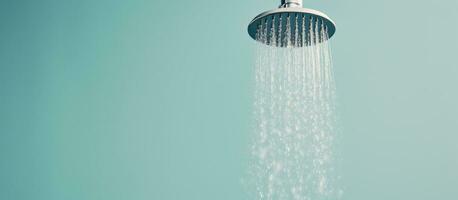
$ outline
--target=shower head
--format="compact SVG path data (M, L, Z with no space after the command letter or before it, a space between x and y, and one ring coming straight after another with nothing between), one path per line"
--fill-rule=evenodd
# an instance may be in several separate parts
M254 39L267 45L281 47L291 47L312 46L327 40L332 37L336 29L335 23L326 15L319 11L302 7L302 0L281 0L281 5L276 9L264 12L255 17L248 25L248 34Z

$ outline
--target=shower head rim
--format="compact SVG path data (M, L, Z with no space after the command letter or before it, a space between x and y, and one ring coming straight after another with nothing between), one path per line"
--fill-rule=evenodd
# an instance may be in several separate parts
M256 40L256 30L257 28L254 23L261 19L270 15L272 15L282 13L302 13L307 14L313 16L317 16L322 18L326 20L332 27L328 27L328 34L329 39L333 36L336 30L336 24L332 19L322 12L313 9L298 7L287 7L283 8L279 8L263 12L255 17L249 24L248 27L248 32L251 37Z

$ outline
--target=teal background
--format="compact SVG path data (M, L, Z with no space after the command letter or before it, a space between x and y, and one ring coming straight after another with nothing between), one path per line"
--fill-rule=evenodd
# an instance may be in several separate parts
M279 2L275 0L225 1L142 1L138 0L120 1L17 1L0 2L0 199L11 200L90 200L143 199L166 200L226 200L247 199L244 180L248 156L253 82L254 44L246 32L247 23L261 11L275 8ZM337 22L337 33L332 39L335 72L338 90L339 108L342 127L341 147L344 200L405 200L458 199L458 65L456 60L458 49L458 4L457 0L427 1L400 0L368 1L364 0L346 1L305 1L305 6L325 12Z

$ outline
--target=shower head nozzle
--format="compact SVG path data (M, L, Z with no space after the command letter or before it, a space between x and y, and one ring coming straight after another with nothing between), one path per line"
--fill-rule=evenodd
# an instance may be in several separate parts
M292 45L293 47L314 45L327 40L334 35L336 28L335 24L328 16L321 12L312 9L302 8L302 0L282 0L278 9L276 9L264 12L255 17L248 25L248 34L254 39L267 45L283 47L289 46L284 41L291 40L300 41L300 45ZM258 33L263 30L264 35L264 39L260 41ZM275 37L275 42L271 39Z

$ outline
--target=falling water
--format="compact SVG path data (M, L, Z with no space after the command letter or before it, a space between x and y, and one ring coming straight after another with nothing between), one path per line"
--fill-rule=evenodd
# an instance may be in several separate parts
M264 22L258 27L256 38L259 42L257 49L257 58L255 72L255 134L252 146L252 155L253 161L250 167L251 176L254 180L256 200L302 200L339 199L341 192L337 185L338 175L335 169L336 157L334 149L336 136L335 125L335 87L332 70L331 56L328 41L327 28L323 22L319 20L297 16L293 17L279 15L273 17L280 22L271 24Z

